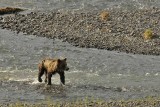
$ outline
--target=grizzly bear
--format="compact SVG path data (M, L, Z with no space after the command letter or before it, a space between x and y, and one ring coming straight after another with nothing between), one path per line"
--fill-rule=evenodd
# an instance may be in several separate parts
M38 81L41 82L42 82L42 79L41 78L44 73L45 73L45 83L46 81L48 85L51 85L51 79L52 75L56 74L57 72L60 76L60 79L63 84L65 85L65 75L64 71L68 71L69 69L67 65L66 58L62 59L54 59L49 58L42 60L38 65L39 70L38 77Z

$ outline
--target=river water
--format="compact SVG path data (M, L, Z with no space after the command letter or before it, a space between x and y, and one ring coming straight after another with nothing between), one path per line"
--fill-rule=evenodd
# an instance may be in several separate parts
M33 10L47 10L56 9L69 10L67 9L76 10L84 10L82 9L89 10L106 9L114 8L131 9L141 9L146 8L159 7L160 5L160 1L158 0L0 0L0 6L10 6L21 7Z
M160 71L159 67L160 63L160 56L155 56L137 55L131 54L121 53L114 51L110 51L94 49L78 48L71 45L67 43L62 42L59 40L54 40L35 36L31 35L26 35L21 33L17 34L12 31L0 29L0 93L0 102L6 102L23 101L32 102L41 101L49 99L60 100L71 100L77 98L82 98L89 97L106 99L121 99L140 98L150 96L160 96ZM95 9L118 8L122 8L126 9L133 8L137 9L141 8L145 8L156 7L160 6L160 0L90 0L89 2L86 0L19 0L0 0L0 7L7 6L14 6L23 7L32 10L38 10L61 9L72 9L74 10L83 8L84 9ZM37 65L40 60L47 56L52 57L67 57L68 66L70 67L70 70L65 72L66 76L66 85L61 87L59 79L59 75L52 76L52 81L53 85L50 87L46 86L45 83L38 83L37 78L38 70Z

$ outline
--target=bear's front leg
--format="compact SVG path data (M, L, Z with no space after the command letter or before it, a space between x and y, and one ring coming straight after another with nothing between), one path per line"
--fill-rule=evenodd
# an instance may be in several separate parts
M60 71L59 73L61 82L65 85L65 76L64 71Z
M51 85L51 81L52 73L48 73L47 75L48 81L48 85Z

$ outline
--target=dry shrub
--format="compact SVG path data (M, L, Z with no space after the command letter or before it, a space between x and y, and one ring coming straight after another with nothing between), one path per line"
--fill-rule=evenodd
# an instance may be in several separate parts
M153 38L153 31L150 29L146 29L144 33L143 32L143 37L145 40L149 40Z
M109 18L109 12L105 11L102 11L100 14L100 19L103 20L108 20Z

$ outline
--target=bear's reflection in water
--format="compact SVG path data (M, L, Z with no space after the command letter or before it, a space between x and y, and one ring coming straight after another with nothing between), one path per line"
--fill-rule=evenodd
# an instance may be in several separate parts
M36 96L40 96L42 95L47 96L62 97L66 97L67 89L69 88L67 88L68 86L67 85L63 86L65 85L56 84L48 85L44 83L32 84L33 81L32 80L24 81L13 81L8 80L4 81L0 81L0 92L5 91L10 92L12 93L7 93L11 96L13 95L11 94L16 94L18 98L19 97L22 95Z
M37 84L36 88L37 92L38 90L41 94L48 95L56 97L55 96L59 97L57 96L61 97L65 97L67 92L66 93L67 89L66 90L67 86L61 85L51 84L53 85L41 84Z

